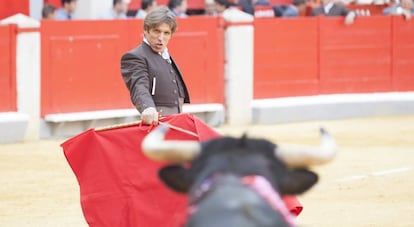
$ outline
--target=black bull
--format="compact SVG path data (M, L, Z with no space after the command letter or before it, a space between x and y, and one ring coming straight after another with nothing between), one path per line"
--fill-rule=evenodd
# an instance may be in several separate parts
M281 148L267 140L248 138L244 136L240 138L224 137L205 142L200 145L193 142L166 141L163 145L159 146L167 129L160 126L147 136L143 143L143 150L151 159L170 161L174 163L159 170L159 178L172 190L189 195L189 205L188 209L189 217L186 227L258 227L295 226L294 221L284 205L280 197L284 195L295 195L303 193L312 187L318 180L317 174L309 170L302 164L298 166L296 160L291 161L275 153L284 153L285 148ZM333 139L329 137L328 145L329 154L324 161L332 160L335 148ZM181 164L190 161L191 165ZM329 135L322 130L325 137ZM189 147L184 143L191 143ZM197 150L194 154L192 150Z

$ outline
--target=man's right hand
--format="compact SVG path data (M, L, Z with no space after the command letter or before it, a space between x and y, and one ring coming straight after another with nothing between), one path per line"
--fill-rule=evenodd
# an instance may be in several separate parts
M147 107L141 114L141 119L143 124L152 125L158 125L159 117L159 115L157 111L154 107Z
M345 19L344 24L346 25L350 25L354 23L356 17L356 13L354 11L350 11L345 17Z
M406 21L407 19L407 21L411 19L411 12L407 10L403 10L402 14L405 19Z

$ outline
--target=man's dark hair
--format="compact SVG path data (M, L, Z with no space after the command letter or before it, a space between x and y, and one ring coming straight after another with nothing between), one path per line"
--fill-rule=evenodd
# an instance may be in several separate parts
M173 9L182 4L183 0L169 0L168 4L168 8L170 9Z
M228 8L233 4L227 0L215 0L216 3L220 5L224 5L226 9L227 8Z
M154 0L142 0L141 5L141 9L145 10L150 6L153 4Z
M154 8L156 9L150 11L146 17L145 17L143 26L144 30L144 31L148 31L152 28L154 28L163 23L164 23L168 24L171 28L172 33L176 32L177 26L176 20L175 16L169 8L165 6L161 6L161 7Z
M122 2L122 0L113 0L113 6L115 6L117 4Z
M69 4L73 1L77 1L75 0L61 0L62 6L66 3Z
M42 9L42 18L46 19L46 17L47 19L49 15L54 13L56 9L57 8L52 5L46 4L45 4Z

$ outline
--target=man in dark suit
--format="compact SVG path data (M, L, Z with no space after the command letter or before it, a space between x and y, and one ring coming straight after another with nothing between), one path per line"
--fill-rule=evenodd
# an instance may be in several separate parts
M166 7L159 7L152 10L144 19L144 40L140 45L124 54L121 59L121 72L125 83L130 92L130 96L133 103L141 115L142 122L146 124L158 124L158 119L159 115L164 116L182 112L183 103L190 103L188 91L179 68L171 57L168 52L167 45L173 34L176 30L177 26L174 14Z
M347 9L344 4L344 3L336 1L337 0L322 0L322 2L321 6L317 7L312 10L312 16L317 16L321 15L328 16L345 16L345 21L343 22L347 25L349 25L353 23L356 17L356 13Z

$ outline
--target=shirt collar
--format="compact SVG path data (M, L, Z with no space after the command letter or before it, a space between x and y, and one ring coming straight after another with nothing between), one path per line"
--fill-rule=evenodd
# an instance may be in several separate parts
M158 52L158 54L162 56L163 59L170 61L170 56L168 52L168 48L166 46L162 52ZM150 46L150 44L146 38L144 37L143 41Z
M328 14L331 8L333 7L334 3L332 2L327 3L329 4L324 5L324 10L325 14Z

